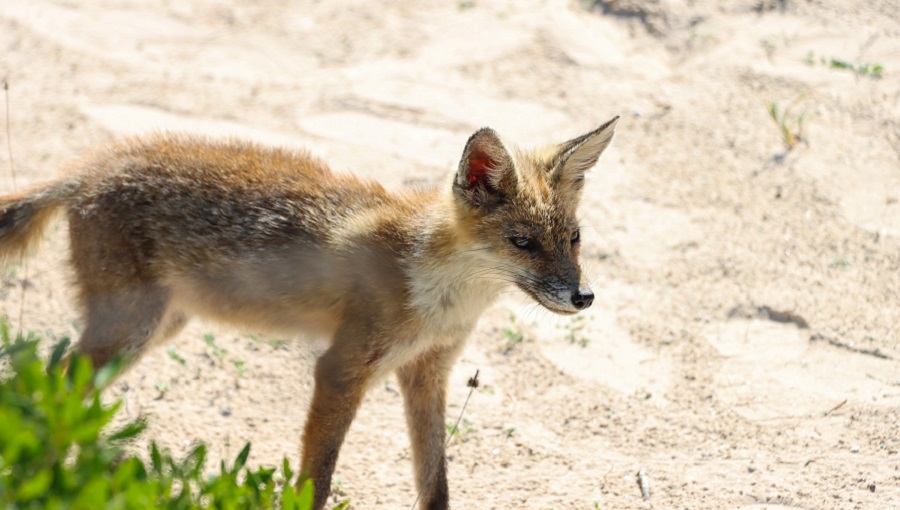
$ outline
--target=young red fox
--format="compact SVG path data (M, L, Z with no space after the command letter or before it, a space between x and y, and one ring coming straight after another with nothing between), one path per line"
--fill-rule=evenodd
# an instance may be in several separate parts
M431 192L390 193L377 184L330 172L326 165L304 153L166 134L132 140L89 155L64 177L29 191L0 199L0 264L23 254L36 243L56 210L64 209L69 222L72 266L85 324L76 348L99 366L120 353L133 361L149 346L173 337L194 314L240 326L289 334L308 333L331 337L330 346L316 363L314 392L303 437L302 469L308 471L317 489L314 509L324 508L340 447L369 382L396 369L403 393L421 509L448 509L445 450L445 398L448 375L477 319L503 288L514 284L552 312L571 315L590 306L594 296L583 280L578 261L580 238L576 214L585 175L612 139L617 117L584 135L564 143L529 152L510 151L493 130L482 128L469 138L451 186Z

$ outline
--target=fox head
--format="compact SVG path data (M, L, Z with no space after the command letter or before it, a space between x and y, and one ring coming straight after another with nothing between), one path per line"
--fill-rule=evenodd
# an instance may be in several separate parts
M582 193L585 174L596 162L613 137L618 116L590 132L561 144L530 152L515 151L511 153L492 129L484 128L473 134L466 144L453 185L457 208L469 234L488 262L492 276L513 283L547 309L560 314L572 314L591 306L594 296L584 279L578 259L581 236L576 212Z

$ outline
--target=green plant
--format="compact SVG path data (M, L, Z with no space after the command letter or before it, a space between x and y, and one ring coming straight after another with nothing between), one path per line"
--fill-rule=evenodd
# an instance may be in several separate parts
M164 397L169 390L170 388L169 384L164 382L162 382L155 384L155 386L156 390L160 392L159 399L164 398Z
M167 348L167 353L170 359L175 361L182 366L186 366L187 362L186 359L179 355L176 351L174 347L171 346Z
M247 337L257 343L264 343L268 344L271 348L276 349L280 349L284 348L288 345L288 341L284 339L273 338L267 339L263 339L258 335L252 334Z
M807 114L806 110L799 114L792 113L793 108L799 104L804 98L803 94L785 108L783 110L777 101L771 100L767 102L767 108L770 116L778 128L783 142L785 146L788 150L792 150L799 142L804 141L803 132Z
M232 359L231 362L232 364L235 368L238 374L238 377L242 377L244 375L245 371L245 361Z
M64 340L55 345L46 364L38 354L38 339L31 333L11 339L7 321L0 319L0 436L0 508L103 509L139 509L155 507L192 510L201 508L234 509L275 508L297 510L309 510L313 500L313 486L310 480L302 481L300 490L295 491L290 483L294 474L285 458L280 477L275 468L246 469L251 443L246 444L229 468L222 461L219 472L205 476L206 445L200 443L180 461L151 442L148 462L124 452L123 445L137 436L147 427L143 420L132 420L111 433L105 430L120 406L118 401L109 406L102 405L99 392L111 382L122 365L116 362L95 371L88 360L74 353L63 363L68 341ZM346 508L346 502L335 508Z
M830 69L843 70L847 70L853 72L859 76L866 76L872 78L881 78L884 72L884 65L875 63L853 62L849 60L832 57L828 58L819 55L818 61L821 65L829 67ZM810 65L815 65L817 58L811 50L806 57L806 63Z
M516 316L512 313L509 318L510 320L510 327L505 327L501 329L502 334L506 337L507 343L505 351L507 353L512 350L515 345L524 342L524 335L520 328L516 323Z
M459 438L463 442L468 441L468 436L475 432L471 422L463 417L461 423L462 427L457 427L455 423L449 422L445 425L449 436Z
M567 331L565 338L571 343L577 343L583 347L587 347L591 340L581 333L585 326L584 324L585 316L583 315L578 315L569 321L566 327Z
M334 494L343 495L345 491L345 488L340 477L334 476L331 483L331 492Z
M829 268L846 269L851 268L851 263L848 259L844 258L834 258L828 265Z
M221 361L227 354L228 352L227 350L218 346L215 341L215 337L212 333L208 333L203 336L204 341L210 348L214 356Z

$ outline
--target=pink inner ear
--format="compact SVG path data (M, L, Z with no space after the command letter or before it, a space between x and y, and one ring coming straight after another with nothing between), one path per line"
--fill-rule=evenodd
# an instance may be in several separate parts
M489 172L497 166L485 153L479 151L470 154L468 162L468 173L469 183L473 185L479 183L486 186L490 186L489 176Z

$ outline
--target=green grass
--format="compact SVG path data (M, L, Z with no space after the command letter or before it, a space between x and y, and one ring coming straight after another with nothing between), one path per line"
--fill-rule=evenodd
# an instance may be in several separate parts
M176 351L174 347L171 346L167 348L167 353L170 359L175 360L180 366L186 366L187 362L186 359L179 355Z
M811 51L807 53L806 62L810 65L814 65L817 63L835 70L840 70L851 71L859 76L863 76L878 79L882 77L884 73L884 65L876 63L856 62L844 59L833 57L816 56L814 52Z
M798 114L793 111L804 99L804 95L801 96L786 107L782 108L777 101L771 100L767 102L767 107L769 115L776 125L783 143L788 151L792 150L801 142L806 142L803 135L807 114L806 110Z
M567 333L565 337L569 342L574 344L576 343L583 347L587 347L590 343L590 339L585 336L582 332L585 327L584 321L586 316L582 315L578 315L571 319L566 327Z
M228 351L217 344L215 340L215 336L210 333L206 333L203 337L204 341L207 345L212 351L213 356L221 361L228 353Z
M232 359L231 362L234 367L237 371L238 377L243 377L243 376L245 372L245 361L241 360Z
M467 442L469 438L474 432L473 424L467 419L463 418L460 424L462 426L458 427L452 422L448 422L446 425L448 436L457 438L463 442Z
M520 343L524 341L524 335L519 327L516 323L516 316L512 313L509 318L510 322L510 327L505 327L501 330L503 335L507 338L509 346Z

